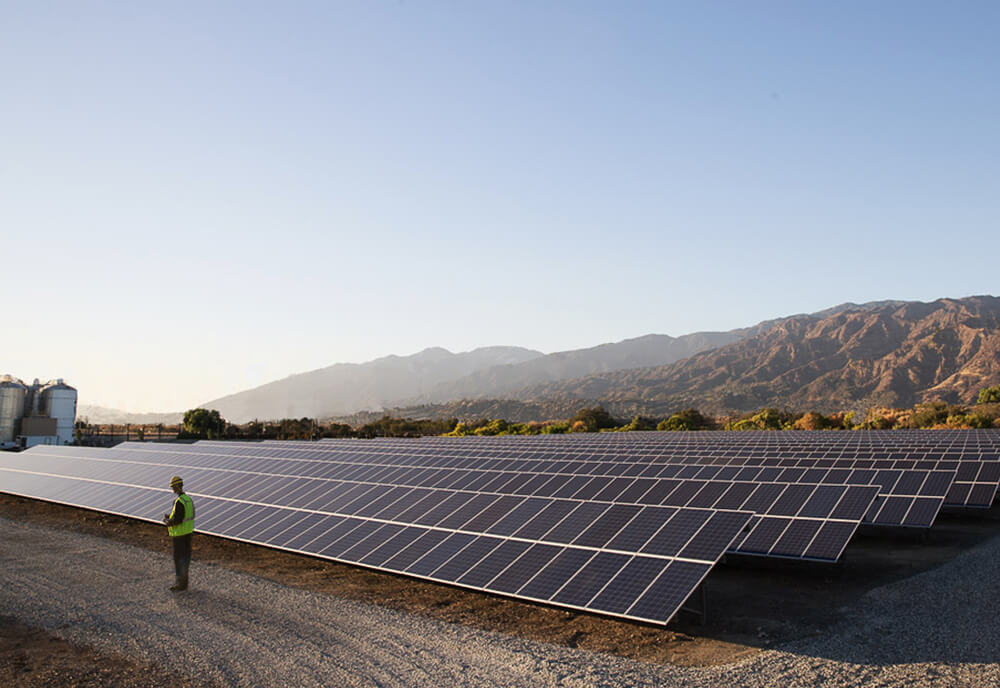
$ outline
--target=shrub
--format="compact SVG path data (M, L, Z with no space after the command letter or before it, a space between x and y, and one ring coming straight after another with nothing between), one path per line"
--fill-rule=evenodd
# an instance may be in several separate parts
M904 426L911 429L924 428L931 428L937 425L946 425L950 416L964 414L964 409L957 407L951 407L943 401L933 401L917 405Z
M830 428L833 425L832 420L817 412L808 412L792 424L792 429L799 430L821 430Z
M792 415L774 408L765 408L754 414L729 424L728 429L740 431L755 430L776 430L791 426L791 424L794 419Z
M590 408L586 408L582 409L569 421L574 432L594 432L603 429L616 427L618 424L612 416L601 406ZM583 429L577 429L577 424L583 424Z
M618 429L621 431L648 431L656 429L657 425L654 419L638 415L636 414L628 424Z
M689 408L674 414L657 425L656 429L660 431L689 431L713 429L715 425L714 420L706 417L697 410L693 408Z
M977 403L982 404L1000 402L1000 385L989 387L980 390L978 397Z

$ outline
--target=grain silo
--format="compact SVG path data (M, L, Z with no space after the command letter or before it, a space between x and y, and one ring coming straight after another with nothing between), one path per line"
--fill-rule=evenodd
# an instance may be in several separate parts
M20 423L24 410L27 387L22 381L9 375L2 375L0 379L0 445L14 442L19 430Z
M59 444L72 444L74 437L74 429L77 406L77 390L66 384L61 378L45 384L40 390L39 408L41 415L56 420L56 431Z

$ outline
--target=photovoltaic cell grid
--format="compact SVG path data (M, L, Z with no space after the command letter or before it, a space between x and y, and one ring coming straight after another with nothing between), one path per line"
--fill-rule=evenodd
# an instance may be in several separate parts
M191 492L196 499L198 531L489 592L644 621L664 623L672 617L751 518L746 512L605 503L428 490L400 492L397 486L333 484L319 479L300 478L289 481L266 475L233 486L235 477L216 470L214 475L242 494L241 498ZM0 483L4 492L125 515L155 522L171 500L171 491L156 486L165 484L175 467L46 455L33 450L4 457L0 465ZM310 509L281 505L295 494L312 493L323 487ZM268 494L276 503L253 501L262 494Z
M572 451L584 448L588 451L619 451L623 448L636 457L686 453L695 458L700 451L711 458L748 451L792 454L806 458L862 458L917 459L1000 460L1000 430L981 430L976 431L907 431L904 438L899 431L856 431L848 433L822 432L768 433L764 432L660 433L645 432L560 435L508 438L465 437L461 438L421 438L416 442L437 444L461 442L467 446L496 447L515 441L520 448L539 447ZM322 440L323 443L342 443L344 440ZM367 441L376 444L386 440Z
M786 483L840 485L873 485L879 488L879 497L863 515L863 522L881 526L931 527L957 476L957 470L893 469L851 469L760 466L730 466L633 462L606 456L600 462L583 453L575 460L466 456L453 444L451 449L380 452L377 448L361 452L335 448L311 449L289 443L263 445L248 443L224 445L201 443L186 451L196 454L211 451L260 459L315 461L354 463L371 467L348 475L366 479L384 472L382 467L393 466L426 473L432 467L450 478L469 476L471 481L492 471L500 474L492 485L486 475L481 481L491 489L517 494L530 494L546 485L566 492L556 496L574 496L570 491L600 484L605 491L602 498L643 503L678 503L677 494L705 501L705 496L730 486L727 505L741 489L738 483ZM674 489L671 502L643 502L644 493L659 496ZM553 476L574 475L577 479L562 483ZM403 479L397 471L390 480ZM751 509L760 514L767 513L766 509ZM994 483L988 487L995 493ZM609 484L603 479L614 478Z
M654 471L665 464L691 464L708 468L719 465L810 470L813 481L823 481L817 474L822 470L902 471L911 470L956 471L957 475L945 497L944 505L953 508L989 508L995 499L1000 483L1000 447L997 430L953 432L974 432L982 440L959 445L954 441L934 445L910 443L874 432L881 442L852 443L835 442L837 437L869 436L870 432L828 433L610 433L600 435L571 435L572 440L543 438L514 438L514 446L509 438L423 438L409 441L412 445L405 450L376 439L366 451L418 454L460 449L464 455L517 457L522 460L557 453L567 460L582 455L593 462L622 456L632 463L653 464L646 470ZM778 434L811 435L810 441L791 440L775 443L764 437ZM349 448L353 441L325 440L319 444ZM611 441L594 438L633 436L656 438ZM675 440L680 436L711 437L707 441ZM930 431L946 437L954 436L950 431ZM746 442L746 434L755 436L759 442ZM882 493L887 497L893 494L891 485ZM785 477L780 479L791 483L795 478Z
M670 433L644 432L557 435L517 437L474 437L450 438L434 437L420 438L419 441L446 442L457 440L469 443L494 443L498 441L541 442L548 445L626 447L636 451L656 452L663 446L697 448L714 447L737 450L745 448L794 448L810 455L820 456L829 451L888 452L905 458L926 453L954 453L955 457L971 453L991 454L994 460L1000 458L1000 430L909 430L904 433L897 431L872 431L834 432L797 431L793 433L755 432ZM340 442L344 440L325 440L321 442Z
M392 454L405 453L407 461L414 461L414 454L427 453L444 468L463 470L474 467L502 472L527 471L541 463L548 465L547 472L570 472L573 479L581 476L571 474L580 465L612 466L611 472L601 477L612 480L649 477L652 470L661 471L668 465L680 475L677 464L691 464L682 467L686 472L694 468L696 477L675 479L684 490L691 490L692 480L698 480L710 474L706 471L735 466L741 469L756 468L760 470L754 477L761 482L755 489L764 487L762 478L771 477L774 471L765 473L763 469L780 468L826 468L828 481L838 474L832 471L846 468L864 470L888 471L896 469L903 471L896 483L889 487L882 486L884 491L868 510L874 514L899 513L903 511L889 499L907 492L900 484L911 469L929 471L937 469L963 471L965 480L971 483L970 492L974 491L976 480L988 479L989 464L997 461L997 433L974 433L976 442L969 441L970 433L962 434L962 441L938 441L944 434L935 432L930 442L924 440L894 444L895 437L879 437L877 433L817 433L811 438L809 433L793 433L798 437L805 437L805 442L771 441L776 436L792 433L749 433L755 436L748 442L746 433L686 433L687 437L679 442L663 443L662 438L668 433L656 433L644 438L642 433L624 433L610 437L632 436L626 441L580 442L575 435L570 441L552 442L548 437L539 442L534 438L517 438L512 441L499 438L479 439L430 438L416 441L378 440L368 442L342 441L307 444L306 454L316 451L313 447L322 446L322 450L316 456L335 463L361 463L356 468L361 471L381 470L385 471L412 470L415 466L400 466ZM737 547L764 552L779 553L784 549L801 549L810 538L816 541L815 524L804 518L789 517L785 520L772 514L763 518L754 517L751 528L744 526L736 537ZM297 514L284 513L303 511L274 505L242 502L217 496L200 500L209 500L208 524L212 523L214 502L220 502L232 513L222 514L229 520L216 526L227 530L227 536L233 537L233 529L253 528L254 523L259 522L260 508L274 509L265 516L276 521L268 525L268 536L272 537L271 529L280 528L286 530L303 518ZM565 587L554 593L560 600L544 596L552 591L545 590L545 576L539 573L538 581L518 588L517 596L565 605L569 594ZM241 462L256 462L259 457L252 454L277 452L287 457L289 448L279 443L255 443L245 447L228 446ZM374 504L366 500L375 494L381 505L386 500L401 498L400 489L412 494L414 488L376 484L364 488L370 493L367 498L355 497L356 506ZM389 570L422 576L422 567L437 565L429 578L451 582L449 570L462 566L460 557L449 569L436 564L432 557L413 570L400 569L398 560ZM674 565L670 581L664 570L643 592L648 604L656 597L652 592L673 586L683 579L678 568ZM589 608L614 614L621 604L613 605L608 601L616 595L603 589L595 595L587 597ZM349 523L340 527L370 528L372 523L379 523L375 518L359 518L355 515L311 513L307 517L334 517L346 519ZM391 540L402 535L387 528L423 528L438 534L441 529L417 524L404 524L385 522L377 526L378 538L392 534ZM339 537L337 547L347 546L347 551L356 554L355 547L371 547L375 531L351 530L352 537L363 535L361 546L349 538L341 542ZM584 506L589 509L600 508L599 504L582 503L569 512L562 507L553 507L544 512L549 517L566 519L569 514L581 514ZM645 565L638 563L617 569L611 584L618 585L620 576L625 575L643 580L641 573ZM814 441L831 435L863 437L861 442L839 442L818 449ZM627 525L625 530L657 514L650 509L671 507L630 505L641 510ZM88 485L85 491L99 496L91 501L107 500L107 489L128 487L104 482L95 487ZM569 519L565 525L561 520L546 531L545 537L558 539L573 529L567 525L576 519ZM584 556L575 552L580 548L571 542L565 547L572 552L560 560L560 569L572 568L574 559ZM643 607L635 597L629 599L625 616L650 620L639 613ZM164 491L131 486L127 488L140 490L139 499L160 500ZM694 494L703 499L718 487L714 478L703 479L704 485ZM520 525L537 529L548 524L538 518L543 512L532 514L530 521ZM688 517L671 517L670 524L680 532ZM781 486L783 490L807 487L803 471L797 484ZM711 442L692 442L688 438L699 435L715 437ZM295 443L291 456L304 457L302 443ZM462 556L474 556L479 548L467 549L470 543L461 550ZM459 477L462 482L481 479L466 472ZM509 541L523 543L526 538L501 537L506 547ZM973 475L970 468L964 466L975 460L981 464ZM74 495L81 490L79 483L93 480L74 480L75 487L70 488ZM698 561L690 562L674 557L671 565L681 563L706 564ZM956 479L949 489L949 500L960 482ZM199 443L205 445L193 451L204 453L213 443ZM475 538L495 537L493 533L474 533ZM625 556L640 557L648 555L641 552L626 552ZM521 495L524 503L535 502L538 498ZM597 557L592 554L587 566L597 566ZM626 504L610 504L605 509L609 512ZM377 492L388 487L396 492L391 495ZM527 560L519 557L517 566L525 568ZM831 485L811 485L814 492ZM584 580L573 573L573 581L579 585ZM598 554L614 554L622 556L622 552L605 552L598 549ZM332 460L328 453L334 446L337 456ZM55 480L60 478L39 476L36 471L34 480L41 478ZM923 477L922 487L933 477L928 474ZM486 495L476 493L471 499L486 499ZM516 498L515 495L493 496L499 499ZM578 596L586 596L586 590L574 592ZM274 476L259 476L265 480L275 480ZM534 475L529 477L529 482L543 477ZM449 550L441 550L437 556L447 555ZM226 453L215 446L213 453ZM466 535L470 534L456 531L450 535ZM907 507L907 515L914 509L912 504ZM990 500L997 489L993 484ZM120 493L113 501L121 503ZM529 528L522 535L533 535ZM789 465L790 461L803 462L796 465ZM422 546L417 550L428 556ZM200 507L199 520L205 515ZM546 542L531 541L535 544L551 544ZM384 552L386 543L377 548ZM911 438L918 433L906 433ZM844 465L843 461L851 461L851 465ZM716 440L723 436L723 444ZM911 483L916 479L911 475L909 479ZM784 473L792 478L795 473ZM638 489L632 481L633 491ZM839 463L830 463L831 458ZM363 489L356 485L352 489ZM180 451L190 451L189 447Z
M755 539L755 549L741 552L747 554L835 561L843 551L862 518L874 502L879 489L869 486L763 483L744 481L719 481L577 476L556 474L534 475L420 467L395 470L391 467L328 462L315 459L260 457L248 459L237 454L213 455L215 447L175 452L167 445L130 443L112 450L36 448L36 454L70 452L131 461L152 461L184 471L199 483L214 489L212 480L191 470L207 466L254 475L259 472L282 477L320 476L329 480L339 479L362 483L382 483L400 487L424 487L525 496L566 498L578 500L620 502L643 505L683 506L748 511L764 517L753 522L752 528L761 527L772 518L785 525L791 520L814 520L814 539L801 542L799 549L789 549L787 541L780 547L762 550Z
M249 499L298 508L336 510L352 515L374 516L406 521L417 516L411 511L394 511L401 503L426 494L427 503L459 504L458 515L474 513L506 495L500 504L514 504L516 499L556 498L602 506L612 502L646 506L666 506L748 511L762 517L754 520L750 528L767 528L771 519L784 526L803 519L811 523L801 531L813 533L810 538L771 543L766 549L759 538L748 541L754 547L739 552L745 554L830 561L838 559L879 492L872 486L817 485L681 480L626 479L607 477L578 480L579 476L546 476L528 491L516 474L500 475L502 482L514 478L522 492L472 483L466 473L426 468L380 476L370 474L372 467L298 459L257 458L250 460L237 456L189 451L174 452L169 446L133 443L112 449L37 447L25 453L25 458L11 467L76 477L130 476L152 464L184 475L189 485L198 485L204 494L237 499ZM639 489L622 492L621 480ZM561 495L558 485L568 486L572 489ZM388 487L393 490L383 496L379 490ZM489 483L499 482L491 475L485 476ZM559 483L547 491L544 486ZM334 501L330 495L344 495Z

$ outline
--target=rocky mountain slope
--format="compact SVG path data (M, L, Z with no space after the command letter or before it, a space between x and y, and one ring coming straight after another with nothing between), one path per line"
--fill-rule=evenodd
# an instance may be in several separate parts
M750 337L667 366L620 371L525 387L510 397L535 404L564 406L570 400L602 401L622 413L666 413L689 405L717 413L751 410L768 405L826 411L875 405L906 406L935 398L955 403L974 401L979 388L1000 383L1000 299L990 296L978 296L959 299L941 299L932 303L898 302L832 309L819 314L795 316L777 321Z
M459 379L436 385L423 398L406 400L414 403L443 402L461 399L503 398L526 386L574 378L611 371L670 364L695 354L737 341L744 336L747 330L735 330L730 332L702 332L676 337L653 334L583 349L554 353L519 363L496 366L474 372Z

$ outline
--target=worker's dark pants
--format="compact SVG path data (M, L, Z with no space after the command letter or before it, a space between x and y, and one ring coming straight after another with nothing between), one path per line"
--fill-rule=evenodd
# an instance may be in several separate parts
M192 534L172 537L174 559L176 576L178 580L186 580L188 576L188 571L191 559L192 545Z

